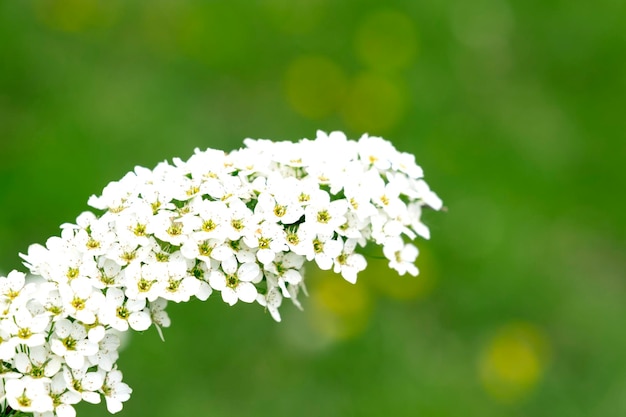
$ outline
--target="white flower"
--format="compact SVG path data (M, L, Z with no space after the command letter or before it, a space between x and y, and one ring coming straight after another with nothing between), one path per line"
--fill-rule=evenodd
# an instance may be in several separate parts
M239 264L256 261L256 254L241 240L237 240L233 241L227 241L215 248L212 252L211 257L219 261L223 270L228 273L233 272L237 269Z
M158 298L158 299L150 303L149 307L150 311L151 319L154 324L161 339L164 340L163 332L161 328L163 327L167 328L171 325L171 321L165 309L167 305L167 300L162 298Z
M398 153L391 158L392 168L393 169L406 174L413 179L423 178L423 172L422 168L415 163L415 156L411 154L407 153Z
M361 246L365 246L369 237L369 228L370 224L368 221L362 220L353 212L348 212L346 215L346 222L338 227L336 231L337 234L346 238L355 239ZM375 208L373 212L376 212Z
M163 275L167 276L170 263L166 263L132 264L124 269L124 273L125 277L124 281L126 289L125 294L129 299L147 299L150 301L157 299L162 293L156 284Z
M0 277L0 311L4 311L3 315L13 315L18 310L22 308L29 303L37 294L37 285L31 281L27 283L25 274L15 271L11 271L7 277Z
M88 326L87 327L87 336L90 341L94 343L98 343L103 339L106 334L106 330L104 326L98 323L94 323Z
M219 150L209 149L203 151L196 148L193 155L185 162L181 161L176 157L174 161L175 165L184 165L186 170L195 178L200 177L204 179L207 182L212 179L217 181L221 176L229 174L231 170L228 165L227 154L223 151Z
M257 204L254 211L264 218L273 223L292 224L298 221L304 213L302 206L298 200L298 196L300 181L292 177L279 180L275 180L268 184L268 192L264 192L259 195Z
M118 241L123 242L127 245L136 247L139 246L144 246L149 243L148 234L148 228L154 216L153 208L151 203L139 199L125 214L124 216L120 216L115 219L115 232Z
M121 343L119 338L115 330L109 329L102 338L98 341L98 351L94 354L88 357L89 361L92 365L97 366L101 369L107 371L112 370L119 356L118 351Z
M108 258L101 258L98 267L98 271L95 277L92 277L91 283L95 288L102 289L109 287L117 286L118 287L122 285L122 280L123 274L121 274L122 266Z
M130 205L134 197L137 184L137 175L133 172L129 172L119 181L109 183L104 189L100 197L93 195L89 198L88 203L90 206L101 210L108 210L114 213L119 213Z
M222 241L217 239L197 240L193 238L189 238L181 245L180 251L184 258L191 260L199 259L209 264L212 260L211 256L213 251Z
M91 284L91 280L84 278L77 278L66 284L59 285L59 292L61 296L63 310L70 316L86 324L93 324L96 320L96 315L104 301L104 296L101 291L94 288Z
M408 273L414 276L418 276L418 270L414 263L418 254L418 248L411 244L405 244L400 237L395 239L391 239L384 244L383 249L384 256L389 260L389 267L397 271L401 275Z
M58 373L61 368L61 359L50 351L48 347L38 346L30 349L28 353L21 352L16 355L14 359L15 368L24 375L28 375L35 379L44 377L49 378Z
M149 246L144 247L147 251L146 256L142 258L140 262L136 262L136 266L148 264L154 264L158 263L162 264L166 264L172 261L178 262L179 261L184 262L184 256L176 251L173 254L172 251L176 249L176 246L172 246L171 244L163 242L158 242L156 238L150 235L149 242L150 242ZM188 240L188 237L184 238Z
M151 246L137 246L137 242L119 241L121 242L114 242L107 253L106 257L121 266L126 266L135 263L139 263L146 259L150 253L152 248ZM99 276L99 273L95 271L94 276Z
M315 233L305 223L294 227L289 227L284 231L285 237L285 241L288 246L290 251L299 255L306 255L309 251L311 247L313 239L315 238Z
M69 391L62 371L53 377L50 384L46 384L47 394L53 401L54 411L49 411L42 413L34 412L33 417L76 417L76 412L72 405L81 401L81 396L75 392Z
M172 192L172 198L179 201L184 201L192 199L200 194L203 180L201 176L193 177L189 177L185 175L178 175L178 184L172 182L173 187ZM178 161L174 160L174 163L182 170L184 170L184 163L178 159Z
M98 345L87 338L88 333L83 324L79 322L72 322L66 319L62 319L55 323L54 332L50 342L51 351L64 358L68 366L74 369L79 369L84 366L86 357L95 354L98 350Z
M97 218L92 212L83 212L77 219L77 225L66 224L61 226L71 229L76 229L73 241L74 246L77 250L82 251L91 256L99 256L105 253L116 237L116 235L110 228L108 221Z
M266 158L259 158L257 153L245 148L242 148L228 155L230 161L237 170L239 179L243 182L247 182L248 177L257 173L263 174L269 171L268 165L270 161ZM238 198L242 198L244 196L239 195Z
M371 216L371 237L378 245L382 244L392 238L400 237L401 235L406 229L402 222L398 220L389 217L383 210L379 210L379 213L375 216Z
M249 209L243 201L237 198L230 198L228 205L228 211L226 215L225 221L227 225L226 228L226 236L229 240L234 241L238 240L259 224L258 223L258 219L253 216L253 212Z
M14 270L9 273L6 277L0 277L0 296L6 297L7 299L12 300L19 296L21 291L25 284L25 274Z
M278 310L282 302L283 297L280 290L276 287L271 287L273 288L269 288L266 294L257 294L257 302L261 305L265 307L270 313L272 317L275 321L280 322L281 318L280 314Z
M331 201L329 194L323 191L315 194L310 204L305 208L305 215L306 223L315 233L322 234L332 234L337 228L346 222L345 215L349 206L345 199Z
M106 374L101 390L105 398L107 409L112 414L119 412L123 408L122 403L128 400L133 390L126 384L122 382L122 373L118 370L112 370Z
M357 274L366 268L367 263L363 255L354 252L357 242L355 239L348 239L344 244L342 252L334 259L334 273L341 273L342 277L347 281L354 284L357 279Z
M375 194L375 187L371 185L375 183L380 183L381 179L379 173L372 169L364 170L363 167L353 165L345 174L350 180L345 183L344 190L345 197L349 205L349 210L356 215L359 220L365 220L369 217L376 214L377 210L372 201Z
M358 140L358 149L359 157L363 162L372 166L380 171L387 171L391 166L391 160L395 158L397 152L390 143L379 137L372 137L365 134Z
M304 256L298 255L292 252L285 253L282 253L276 257L272 263L264 266L265 270L264 271L268 281L268 285L278 286L281 290L284 297L289 298L291 297L288 287L300 285L303 279L301 269L305 260Z
M209 264L200 260L199 261L195 261L188 271L189 275L194 277L198 280L198 284L194 293L193 294L196 298L202 301L206 301L212 293L212 289L208 283L208 279L211 270L218 269L220 264L216 261L213 261Z
M381 178L380 181L373 181L371 185L372 200L374 204L380 208L391 218L397 217L406 210L406 204L401 200L400 195L402 191L398 182L390 182L386 184Z
M300 206L305 207L318 199L317 196L321 193L326 193L326 191L320 190L320 183L310 176L307 176L298 180L295 189L291 190L284 190L284 192L289 193L293 193L295 198Z
M348 141L344 133L336 131L328 134L318 130L315 141L303 141L302 145L306 150L305 163L310 174L323 184L330 184L333 195L342 188L345 177L340 173L347 162L356 159L357 155L357 144L353 141Z
M91 372L87 366L79 369L75 369L65 368L63 371L63 376L70 392L80 395L82 400L93 404L97 404L101 402L101 398L98 392L104 384L104 373L97 371Z
M283 236L283 229L277 224L269 221L265 221L256 229L245 235L243 239L247 246L253 249L257 248L256 257L263 265L270 263L275 257L277 253L280 253L288 250L289 248Z
M6 330L10 333L11 337L8 343L20 344L24 344L30 347L40 346L44 344L46 335L45 332L50 322L50 316L42 314L34 315L26 308L16 310L11 320L6 320L3 322Z
M260 268L255 262L242 263L236 271L223 272L218 270L212 271L209 277L209 283L213 289L220 291L224 302L232 305L236 304L238 300L248 303L255 302L257 295L257 290L252 281L256 280L260 273Z
M16 410L27 412L45 412L53 409L52 399L48 396L46 391L45 382L41 380L28 377L24 377L20 379L10 379L5 382L6 399L10 407Z
M179 302L187 301L198 292L200 285L200 281L187 273L186 263L176 262L169 262L165 268L160 267L154 268L155 265L148 265L144 268L146 277L153 277L156 281L155 290L158 296L170 301ZM147 297L149 301L154 301L158 298L151 297Z
M124 331L128 330L129 326L134 330L141 331L148 329L151 324L150 314L143 309L146 307L146 299L144 298L138 300L126 298L123 291L117 288L109 288L106 295L106 299L104 303L99 317L102 324L108 325L119 331Z
M24 260L24 266L29 269L30 272L35 275L39 275L47 279L50 279L50 261L52 256L47 248L39 244L31 244L28 248L27 254L20 253L20 257Z
M440 210L443 205L442 201L435 193L431 191L428 185L425 181L420 179L415 182L415 188L417 192L421 195L421 199L424 203L430 207L435 210Z
M158 212L152 219L152 220L148 225L147 231L162 241L167 242L175 246L180 246L188 235L193 231L193 222L185 221L185 217L180 217L177 213L163 210Z
M188 220L193 229L192 235L194 240L206 240L210 239L223 240L227 234L227 220L229 216L229 211L228 207L224 202L199 199L195 199L191 204L190 209L193 214Z
M47 281L39 284L38 286L38 290L33 299L33 301L37 301L41 307L42 311L51 316L52 322L66 317L67 315L64 309L64 303L59 291L56 283Z
M138 205L148 204L154 215L159 209L168 210L173 210L176 206L171 202L173 191L177 183L176 178L180 173L175 169L165 162L160 162L152 171L142 167L135 167L135 171L140 181L138 185L138 190L141 195L141 199L136 199L131 207L133 208ZM108 212L105 216L110 215ZM128 212L123 214L126 216Z
M87 256L77 250L71 250L62 252L51 266L50 273L51 275L50 280L60 284L68 283L73 280L80 277L87 278L96 276L98 271L96 262L93 257Z
M335 258L342 252L343 243L337 240L332 239L327 236L319 235L312 240L307 252L306 256L309 261L314 259L319 268L323 270L327 270L331 269Z

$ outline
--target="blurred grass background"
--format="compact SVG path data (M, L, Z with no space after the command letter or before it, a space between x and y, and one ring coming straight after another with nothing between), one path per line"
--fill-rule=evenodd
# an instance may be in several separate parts
M419 278L398 277L375 259L355 287L308 268L309 297L302 313L286 305L283 323L277 324L258 306L227 307L219 298L168 307L174 322L162 344L154 331L133 335L118 364L135 392L120 416L449 416L626 416L626 334L622 325L626 312L625 144L624 99L626 90L625 3L620 1L452 0L440 2L299 0L221 1L24 0L0 1L0 266L4 272L21 267L17 253L58 233L58 226L85 211L87 198L137 165L152 167L160 160L190 156L194 148L237 149L245 137L291 140L314 136L316 129L345 131L355 139L365 132L386 137L401 150L413 153L450 211L427 215L434 239L420 243ZM107 416L104 405L79 407L79 415Z

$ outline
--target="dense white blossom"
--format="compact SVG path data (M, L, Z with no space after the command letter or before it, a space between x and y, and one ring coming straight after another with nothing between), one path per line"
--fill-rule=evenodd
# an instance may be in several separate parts
M104 401L109 412L118 413L132 392L117 367L121 331L144 331L154 325L161 337L171 322L166 310L167 302L185 302L194 297L204 301L216 290L229 306L240 302L260 304L274 320L281 321L280 309L285 298L301 309L298 295L306 292L303 265L309 260L324 270L332 270L352 284L367 265L365 245L378 246L396 272L417 275L417 247L411 242L418 236L428 239L431 233L421 218L424 208L442 209L442 200L429 188L413 155L397 151L389 141L365 135L354 142L340 132L318 132L316 139L291 142L246 139L244 148L228 153L212 149L196 151L187 161L176 158L171 163L161 162L153 169L138 167L87 200L94 211L84 211L74 222L61 225L61 235L49 238L44 245L33 244L22 257L29 274L13 270L0 281L0 417L15 410L38 417L75 417L74 405L83 400L94 404Z

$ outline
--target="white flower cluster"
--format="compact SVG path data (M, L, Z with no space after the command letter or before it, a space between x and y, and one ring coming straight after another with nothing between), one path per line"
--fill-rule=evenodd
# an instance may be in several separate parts
M245 148L229 153L215 150L197 151L188 161L162 162L154 170L138 167L119 181L106 186L101 196L92 196L88 203L99 213L85 212L72 224L63 224L61 236L50 238L45 245L32 245L23 257L30 274L13 271L0 280L0 404L4 411L17 410L38 417L74 417L73 405L82 400L98 404L103 397L110 413L119 412L132 393L116 366L120 342L117 333L130 329L144 331L154 324L158 331L171 323L165 309L167 301L182 302L194 297L204 301L216 290L227 304L258 302L279 322L279 306L286 297L298 306L297 293L304 291L303 264L313 260L323 271L332 269L353 284L367 261L358 251L370 242L380 246L391 267L401 273L418 274L414 262L419 250L409 242L419 235L427 239L430 233L420 219L423 205L438 210L443 204L422 179L422 169L415 164L413 155L398 152L389 142L377 137L362 136L358 141L347 140L341 132L318 133L316 139L289 143L247 139Z

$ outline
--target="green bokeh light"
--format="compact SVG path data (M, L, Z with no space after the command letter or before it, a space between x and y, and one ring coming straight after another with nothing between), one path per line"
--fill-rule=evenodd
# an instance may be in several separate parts
M279 325L257 306L228 307L216 296L206 302L171 306L173 323L163 344L154 331L133 335L119 361L126 380L136 390L120 416L166 416L203 413L215 416L459 416L625 416L626 335L620 323L626 312L626 229L624 108L626 63L623 38L624 6L618 2L532 2L484 0L477 3L449 2L372 2L308 0L300 7L288 2L211 1L43 1L0 2L0 269L21 268L18 253L59 233L58 227L86 209L87 198L137 165L153 167L161 160L192 155L194 147L232 150L246 137L294 140L315 135L315 129L342 129L355 139L365 132L383 135L403 151L412 152L448 208L447 213L425 213L433 238L417 245L424 251L417 261L423 275L410 284L372 260L372 272L344 294L362 301L354 315L318 308L325 298L312 290L329 278L310 273L312 296L304 301L304 313L288 305ZM552 352L547 362L536 345L524 345L517 336L497 336L511 323L529 323ZM103 405L80 407L78 415L108 416ZM508 376L514 381L502 391L491 389ZM501 358L519 358L511 368Z

